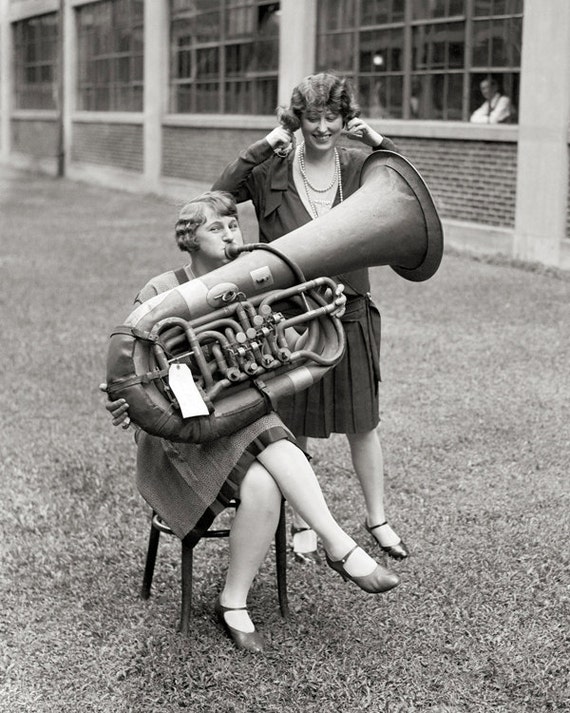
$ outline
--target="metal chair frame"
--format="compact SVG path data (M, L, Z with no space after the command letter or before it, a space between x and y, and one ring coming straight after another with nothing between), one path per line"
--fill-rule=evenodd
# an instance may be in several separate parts
M184 634L189 634L192 614L193 556L194 548L202 538L220 538L229 537L230 529L217 529L211 528L203 532L191 531L181 542L181 586L182 590L180 623L177 630ZM275 553L278 597L281 615L285 618L289 615L286 574L286 556L287 552L285 502L282 501L279 521L275 536ZM150 596L159 542L161 533L175 536L173 532L153 510L142 586L140 594L142 599L147 600ZM238 508L239 502L234 500L229 507Z

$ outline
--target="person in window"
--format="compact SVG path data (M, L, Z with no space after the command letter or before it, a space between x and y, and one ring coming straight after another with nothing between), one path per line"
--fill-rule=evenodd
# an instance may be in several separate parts
M505 95L499 92L498 84L496 80L492 78L487 78L480 82L480 90L485 100L483 104L471 115L470 122L475 123L486 123L490 124L503 123L509 123L512 119L513 112L510 99Z
M206 530L218 514L236 497L240 502L231 528L230 541L230 559L225 583L215 607L217 618L238 648L256 652L264 651L263 638L255 628L247 610L247 597L254 578L271 544L278 523L282 496L286 499L318 533L324 543L329 567L370 594L389 591L399 583L398 576L375 562L335 521L329 510L309 461L277 414L271 413L229 436L201 444L171 442L137 430L137 485L143 497L181 539L195 528ZM139 293L135 301L139 304L189 279L201 276L229 261L224 251L228 244L242 245L243 240L237 217L237 207L231 195L221 192L208 192L191 201L182 208L176 227L176 239L180 249L191 254L191 262L178 271L164 273L153 279ZM106 405L115 426L129 427L128 404L123 398L110 401ZM337 292L338 311L344 311L345 301L342 291Z
M251 200L256 210L261 241L269 243L326 213L358 189L361 169L368 153L363 149L337 146L342 135L371 149L396 150L393 142L379 134L359 117L360 111L348 81L332 73L321 73L307 77L293 89L289 106L279 110L280 124L262 139L251 145L229 164L212 187L231 192L238 202ZM384 508L384 479L383 454L377 430L379 419L378 383L380 379L380 313L371 298L368 269L362 269L335 277L337 281L345 285L347 304L343 322L347 338L346 352L339 364L318 383L279 405L279 413L305 449L308 437L328 438L332 432L347 435L353 465L363 491L366 509L365 527L383 551L395 559L404 559L409 555L406 546L387 521ZM317 538L302 518L296 517L293 524L293 546L299 560L307 562L316 558ZM293 148L292 134L300 128L303 142Z

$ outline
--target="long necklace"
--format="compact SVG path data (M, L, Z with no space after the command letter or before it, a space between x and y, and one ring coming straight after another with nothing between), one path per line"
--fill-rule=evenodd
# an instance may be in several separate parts
M322 189L316 188L310 183L306 172L305 159L305 146L304 141L299 147L298 157L299 169L302 177L306 195L314 218L319 216L317 205L329 207L332 201L318 200L311 196L310 190L315 193L322 194L326 193L332 189L336 183L338 183L339 197L341 203L343 200L343 193L339 158L338 151L334 148L335 167L331 182L326 188Z

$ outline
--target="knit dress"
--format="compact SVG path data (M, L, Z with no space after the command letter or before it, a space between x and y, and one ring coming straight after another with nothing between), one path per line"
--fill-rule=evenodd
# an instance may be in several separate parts
M136 478L137 486L142 496L170 527L178 537L183 538L193 529L200 531L207 529L214 519L239 493L239 487L250 466L262 450L277 440L286 439L294 441L292 434L275 413L270 413L231 435L201 444L172 442L140 431L137 436L137 457ZM162 292L177 286L181 282L178 271L164 273L151 280L137 296L136 303L141 303ZM193 275L187 265L184 269L189 280Z

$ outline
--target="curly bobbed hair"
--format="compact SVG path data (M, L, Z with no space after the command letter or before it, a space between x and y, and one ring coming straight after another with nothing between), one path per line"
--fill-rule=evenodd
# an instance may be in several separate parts
M280 122L283 127L292 132L300 128L303 112L314 109L321 111L329 110L342 116L343 124L360 115L360 108L356 100L348 79L329 72L310 75L304 79L293 89L289 107L278 107L277 114Z
M233 197L230 193L222 191L209 191L198 196L185 204L181 210L175 226L175 239L180 250L190 253L195 252L200 248L196 236L196 230L207 221L206 210L209 209L216 214L224 217L229 216L237 218L238 213L236 203Z

